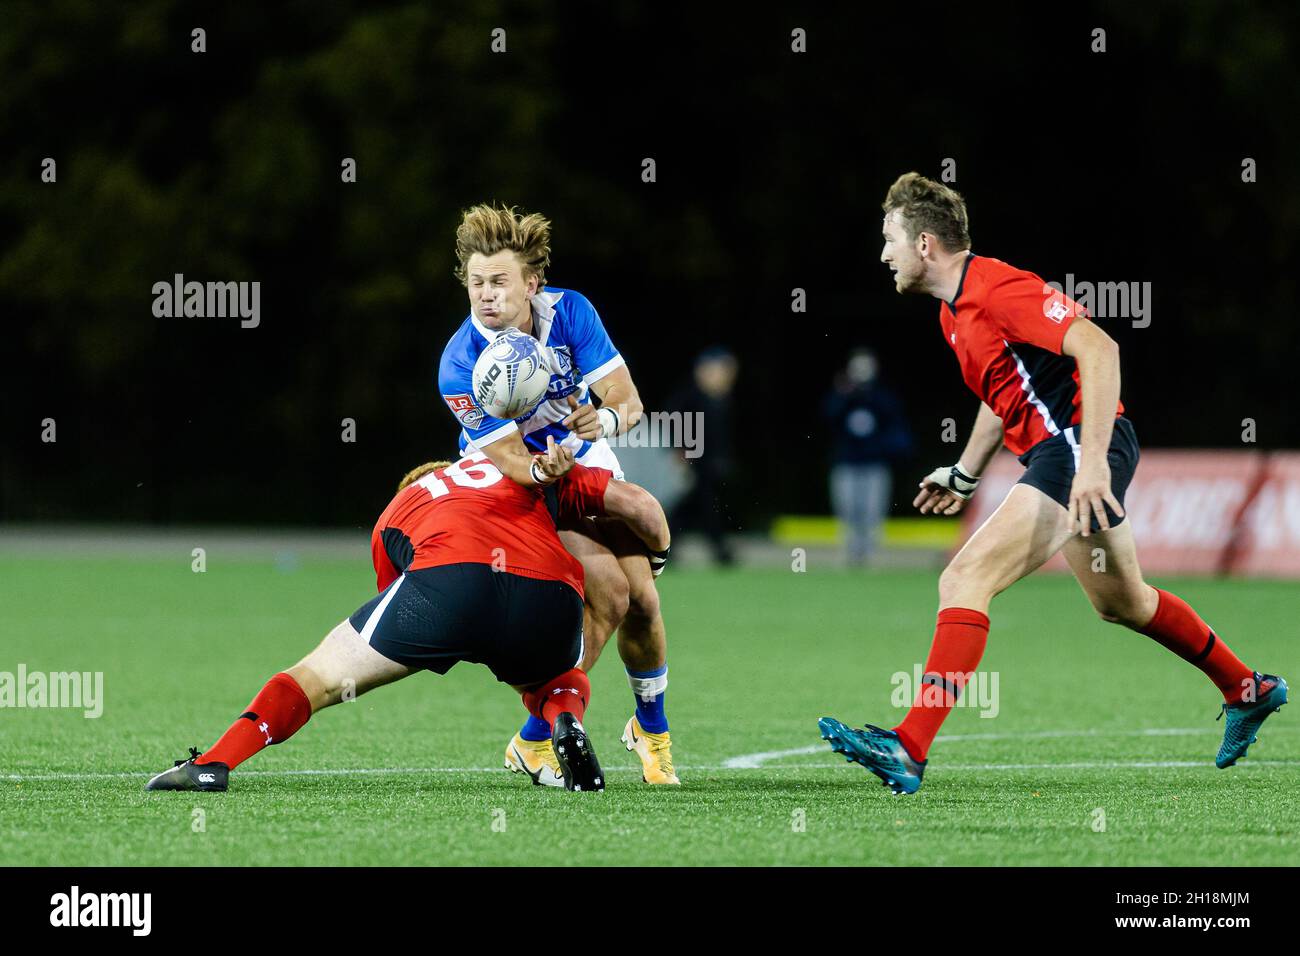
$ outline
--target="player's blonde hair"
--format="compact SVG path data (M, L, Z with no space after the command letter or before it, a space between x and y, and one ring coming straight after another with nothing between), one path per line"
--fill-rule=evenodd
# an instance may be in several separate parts
M949 186L929 179L916 172L908 172L899 177L890 188L881 207L887 215L896 210L901 214L910 238L914 240L921 232L928 232L936 236L947 251L956 252L970 248L971 244L966 206L963 197Z
M400 492L414 482L432 472L449 466L452 462L446 461L437 461L422 464L411 470L404 475L397 486L397 491Z
M465 211L456 232L456 252L458 264L454 272L461 284L467 283L467 262L475 252L488 257L504 250L514 252L521 262L524 279L536 274L540 290L546 285L545 271L549 264L551 222L540 213L522 214L516 208L489 204L478 204Z

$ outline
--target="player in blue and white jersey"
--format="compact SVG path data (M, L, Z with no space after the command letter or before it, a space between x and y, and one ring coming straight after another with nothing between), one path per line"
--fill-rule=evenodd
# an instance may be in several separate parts
M471 377L475 361L488 343L505 325L492 328L472 312L445 347L439 368L439 386L443 397L462 426L459 441L460 452L481 448L518 432L529 454L546 452L546 437L553 437L556 443L571 450L579 462L590 467L610 468L621 481L617 460L603 435L587 441L566 422L575 411L567 400L571 395L585 421L598 413L591 402L592 388L608 378L615 378L596 393L604 400L610 384L618 386L624 409L637 394L623 359L615 348L594 308L584 296L571 290L551 288L532 296L531 328L523 329L536 337L551 368L551 381L544 399L534 410L510 422L490 417L477 407ZM484 308L487 319L496 318L495 309ZM636 410L627 417L639 417L640 403L636 398ZM609 410L617 425L617 405Z
M609 469L620 480L623 473L608 439L637 425L644 408L628 369L592 304L577 291L546 287L545 270L549 264L550 222L539 214L521 215L512 208L482 205L467 210L457 231L457 276L466 286L471 311L444 349L438 371L439 392L461 426L460 452L481 450L501 472L525 487L553 482L533 457L546 451L548 437L573 452L579 464ZM668 552L648 554L643 544L617 523L593 517L559 531L567 549L583 564L586 584L584 671L594 665L610 635L618 631L618 648L636 699L636 711L625 727L623 743L640 758L646 783L677 784L663 699L667 687L666 636L654 579ZM496 334L507 328L518 329L537 338L553 372L545 399L530 413L510 422L488 417L475 398L472 372L476 359ZM506 767L527 774L537 783L555 784L558 765L550 745L550 727L532 716L506 747Z

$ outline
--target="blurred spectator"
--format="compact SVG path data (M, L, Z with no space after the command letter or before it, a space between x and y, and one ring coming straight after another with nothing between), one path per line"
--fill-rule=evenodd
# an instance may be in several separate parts
M675 535L679 530L701 532L707 537L717 562L726 566L734 563L735 557L727 538L730 528L725 513L725 485L732 468L732 393L738 372L738 363L734 355L722 347L713 347L702 352L696 359L692 381L673 395L667 406L671 410L702 415L703 422L701 455L695 458L683 458L693 479L692 486L671 511L670 523Z
M834 387L824 401L823 412L833 431L832 466L830 488L833 508L846 532L848 561L855 565L867 564L878 547L879 529L892 501L891 463L912 453L912 437L897 397L878 381L879 363L874 353L862 348L853 352L845 369L836 376Z

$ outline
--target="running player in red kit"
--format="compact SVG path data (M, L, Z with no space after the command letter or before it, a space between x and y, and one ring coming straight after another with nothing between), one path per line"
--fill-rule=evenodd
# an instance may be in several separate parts
M318 710L424 669L444 674L460 660L482 664L521 694L530 713L549 722L563 786L570 790L602 790L604 777L581 723L590 695L590 683L579 666L583 657L583 573L581 564L564 547L556 530L591 516L621 518L651 551L667 550L670 538L663 511L653 496L633 483L611 480L611 471L576 465L571 451L549 442L547 454L535 456L545 475L561 480L544 488L527 488L505 478L485 455L475 452L454 463L431 463L408 474L373 530L372 549L379 593L331 631L317 648L295 666L272 677L215 745L151 779L145 789L225 791L230 771L268 745L287 741Z
M890 731L870 725L859 731L827 716L818 725L834 750L863 765L897 794L919 789L931 743L981 659L989 633L990 600L1061 551L1100 618L1144 634L1203 671L1223 695L1227 726L1215 764L1224 769L1243 757L1265 719L1287 701L1287 682L1246 666L1192 608L1175 595L1147 584L1140 571L1130 524L1124 521L1123 499L1140 457L1136 436L1120 402L1119 347L1078 306L1034 274L971 252L965 200L947 186L910 172L894 182L884 202L882 261L895 273L896 290L939 297L943 337L957 356L964 381L982 402L971 436L956 465L941 467L924 479L914 503L923 514L956 515L969 499L1000 443L1016 454L1027 470L999 507L958 552L940 577L938 621L921 686L904 720ZM1103 551L1102 571L1093 571L1094 552Z

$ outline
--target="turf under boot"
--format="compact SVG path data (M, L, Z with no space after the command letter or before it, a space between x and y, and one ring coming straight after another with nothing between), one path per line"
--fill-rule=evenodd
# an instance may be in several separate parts
M225 764L217 762L199 765L194 762L201 753L195 748L190 748L190 757L186 760L176 761L174 767L156 775L149 780L144 788L148 791L194 791L223 792L228 789L229 768Z

